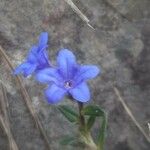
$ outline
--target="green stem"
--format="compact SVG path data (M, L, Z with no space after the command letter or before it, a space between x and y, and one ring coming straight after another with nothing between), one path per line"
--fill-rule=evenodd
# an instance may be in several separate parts
M84 107L82 102L78 102L79 112L79 116L80 128L82 129L83 128L84 130L85 126L85 119L83 115L82 114L82 110Z
M79 131L81 135L81 139L83 140L86 145L87 147L88 145L89 150L97 150L97 147L93 140L93 139L89 131L87 131L85 119L84 114L83 116L82 111L84 107L84 106L82 102L78 102L79 112L79 123L80 127L79 125Z

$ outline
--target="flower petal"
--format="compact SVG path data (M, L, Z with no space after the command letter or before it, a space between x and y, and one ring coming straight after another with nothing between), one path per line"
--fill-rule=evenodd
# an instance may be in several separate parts
M45 90L45 95L49 103L53 104L58 102L63 98L66 93L66 90L63 89L59 87L54 84L52 84L49 88Z
M23 63L16 68L14 72L15 75L22 73L24 73L22 74L26 77L34 72L36 68L36 64L33 64L26 62L24 63Z
M50 66L50 64L48 58L48 54L46 50L42 50L44 51L40 51L37 56L37 59L40 66L46 67ZM42 67L42 69L43 69L43 68Z
M71 77L74 72L74 68L75 69L77 65L76 63L76 59L73 53L67 49L63 49L59 51L57 58L57 63L59 67L61 75L65 78L70 79L68 78L72 78Z
M88 79L91 79L95 77L99 74L100 70L97 66L91 65L82 65L84 66L80 66L80 67L74 79L75 79L77 83L83 82L84 81Z
M48 39L48 33L46 32L42 32L39 37L39 49L41 49L47 45Z
M86 102L90 100L90 92L88 87L86 83L84 82L83 82L74 88L70 90L69 89L69 93L73 96L72 97L78 101L82 102Z
M61 78L57 71L57 69L53 68L48 68L44 69L40 71L37 72L36 76L36 80L42 83L48 83L52 82L56 83L56 84L60 82Z
M37 64L31 64L30 67L25 69L23 75L24 73L24 77L26 77L30 75L35 71L37 66L35 65Z
M35 56L37 56L37 52L38 48L37 46L32 46L30 50L29 51L28 55L27 56L27 61L29 61L31 63L35 63L37 61L37 57Z

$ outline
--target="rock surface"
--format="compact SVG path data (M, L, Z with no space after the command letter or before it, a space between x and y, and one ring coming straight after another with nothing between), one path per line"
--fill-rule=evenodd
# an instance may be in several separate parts
M150 120L150 31L150 0L79 0L72 0L78 7L89 19L91 24L95 29L90 28L71 8L65 1L61 0L11 0L0 0L0 44L5 50L14 66L20 64L23 60L32 44L36 43L39 32L46 31L50 34L49 45L49 53L53 63L57 53L60 48L67 48L72 49L77 56L79 62L86 64L97 64L102 70L101 76L90 82L92 94L92 99L93 103L97 104L104 108L108 114L109 120L106 144L105 150L149 150L150 146L142 134L137 128L128 115L120 103L113 89L114 86L118 88L124 100L132 111L135 117L147 134L149 133L147 124ZM0 56L0 81L7 89L11 130L18 146L20 150L48 150L39 131L36 127L30 114L24 102L18 86L15 85L14 77L12 77L7 65ZM58 142L63 136L75 132L75 128L72 132L73 125L70 125L53 106L48 105L42 94L42 87L35 82L31 77L30 79L24 79L23 82L32 98L32 104L38 114L48 137L52 150L77 149L76 147L61 147ZM5 150L9 149L6 136L2 130L0 130L0 150ZM67 103L71 105L70 101L63 101L63 103ZM93 132L97 133L97 127Z

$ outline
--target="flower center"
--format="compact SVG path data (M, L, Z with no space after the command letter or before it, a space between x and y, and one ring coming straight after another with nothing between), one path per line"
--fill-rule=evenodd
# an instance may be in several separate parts
M71 81L65 81L64 86L66 87L64 88L68 88L67 89L72 87L73 86L73 82Z

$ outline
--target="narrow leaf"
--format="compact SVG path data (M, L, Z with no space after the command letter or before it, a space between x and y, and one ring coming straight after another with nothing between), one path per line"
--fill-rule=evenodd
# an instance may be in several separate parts
M107 121L107 116L104 110L98 106L90 105L86 107L85 107L82 112L84 116L85 115L88 115L89 117L88 121L87 122L87 126L89 130L90 130L90 129L93 125L95 121L96 117L99 117L99 119L102 119L102 124L101 124L98 136L97 141L98 150L103 150L105 139L106 135Z
M95 122L96 117L94 116L90 116L87 121L87 130L89 131L91 129Z
M85 107L82 112L84 115L95 116L96 117L103 116L104 112L105 111L98 106L90 105L86 107Z
M107 120L107 116L105 112L102 118L102 122L99 133L98 138L98 144L97 144L99 149L102 150L103 150L104 146L104 144L106 136Z
M61 113L71 122L76 122L78 118L78 114L72 109L74 108L71 108L65 105L60 105L58 108Z
M60 140L60 144L65 146L66 145L72 145L70 144L74 143L75 139L76 141L75 137L70 136L66 136Z
M84 144L80 139L81 138L74 136L76 137L73 136L67 135L61 139L59 143L63 146L65 146L69 145L75 147L77 148L75 149L80 148L84 149L85 145Z

